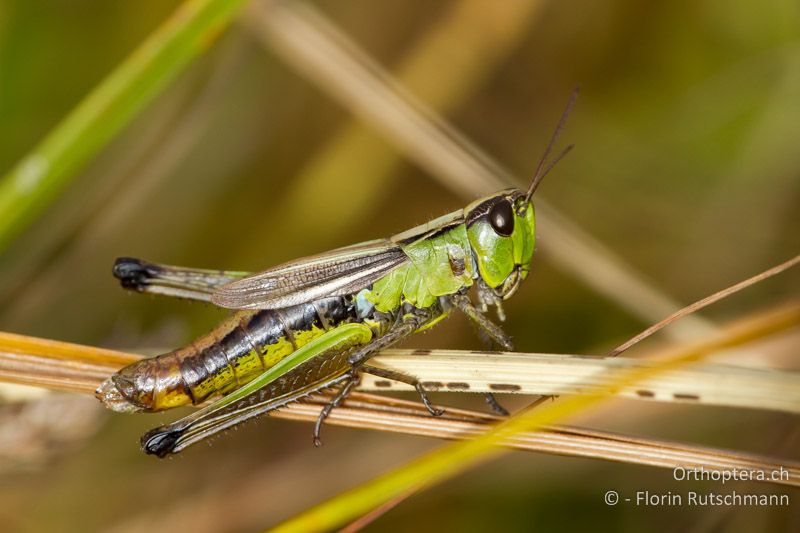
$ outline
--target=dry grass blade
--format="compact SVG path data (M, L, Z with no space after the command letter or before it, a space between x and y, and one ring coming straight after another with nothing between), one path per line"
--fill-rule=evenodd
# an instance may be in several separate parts
M608 460L667 468L703 466L708 469L781 467L788 468L788 476L782 483L800 487L800 464L792 464L767 458L710 448L629 436L608 432L564 426L553 426L542 432L525 432L509 440L504 445L514 449ZM491 415L450 408L442 418L431 418L425 408L417 403L355 392L342 408L332 411L330 421L335 424L398 433L457 440L479 436L501 419ZM316 397L305 403L293 405L281 412L280 417L298 420L312 420L325 402L326 397Z
M291 218L295 235L304 235L302 240L291 240L281 246L287 257L321 249L362 225L391 194L402 175L402 154L364 125L364 121L350 119L339 126L305 161L302 167L287 184L282 200L275 205L272 216L264 218L251 235L267 234L273 230L272 221ZM440 112L445 113L461 107L471 100L507 63L508 58L524 39L541 12L542 3L537 0L522 0L500 4L488 11L483 0L458 0L445 6L396 62L395 75L400 83ZM316 223L318 213L328 211L331 202L347 202L348 209L342 210L323 225ZM362 176L357 187L342 187L342 176ZM263 256L246 248L242 253L256 265L263 260ZM288 37L306 35L301 26L288 33ZM442 64L448 65L446 77L440 76Z
M652 366L653 362L558 354L503 353L448 350L431 350L422 355L416 350L389 349L373 360L373 365L420 377L428 390L458 392L500 392L543 395L590 394L614 380L617 375L632 368ZM666 373L662 376L642 383L634 389L622 389L616 392L618 396L642 400L753 408L800 413L800 375L794 372L715 365L698 365ZM11 351L4 347L0 352L0 377L14 383L47 387L71 392L92 393L100 382L119 368L119 364L66 359L55 366L51 357ZM412 390L408 385L364 375L359 390L398 391ZM786 306L780 313L800 314L800 305ZM0 346L6 338L0 335Z
M433 350L426 356L402 350L388 350L371 362L376 366L417 376L429 391L510 392L522 394L556 396L564 394L591 394L613 382L619 374L635 368L654 367L658 362L571 355L481 352L446 350ZM615 395L634 399L775 410L800 414L800 373L776 370L702 364L670 371L638 384L635 388L616 390ZM407 385L365 375L359 388L363 390L413 390ZM785 308L788 313L800 314L800 303Z
M102 366L118 367L137 360L141 357L123 352L45 339L31 337L4 332L0 332L0 344L3 352L22 354L33 356L44 356L51 359L60 359L66 361L82 361L88 363L95 363Z
M268 46L280 54L284 59L326 90L352 112L394 143L398 148L456 193L470 198L513 185L521 182L403 88L390 74L310 5L299 2L269 2L251 9L247 22ZM597 291L649 322L657 320L681 306L653 287L640 275L609 250L540 198L537 202L537 211L547 223L548 252L560 265ZM689 339L710 331L712 325L698 317L690 317L667 333L680 340Z
M800 259L799 255L749 278L712 294L678 310L670 315L644 330L610 352L607 357L615 357L669 325L694 313L733 294L785 271L797 265ZM685 390L679 393L673 393L674 399L695 399L696 395L692 394L688 395ZM550 396L541 396L530 405L531 408L544 403ZM768 390L766 396L770 398L774 397L773 391ZM639 390L639 395L647 395L649 391Z
M506 446L515 449L593 458L670 468L681 466L702 466L707 469L744 468L770 470L779 464L789 469L789 477L776 482L800 486L800 465L735 452L571 428L550 427L546 432L524 432L511 436L502 443ZM0 337L0 379L77 392L91 393L104 377L122 364L139 359L136 355L60 342L2 333ZM444 417L434 418L418 403L355 392L342 408L332 411L330 424L455 440L475 438L491 429L498 419L494 416L457 409L449 409ZM727 330L726 342L744 342L752 338L782 330L799 322L800 312L796 307L753 317ZM303 403L292 405L271 415L280 418L314 422L327 398L321 395ZM704 344L702 350L719 349L726 343ZM689 347L688 351L701 349ZM47 355L52 349L53 357Z
M636 368L644 369L658 364L651 361L579 355L466 351L454 350L415 350L391 349L372 359L372 365L418 377L428 390L456 392L500 392L535 395L593 394L616 380L618 375ZM642 400L764 409L796 413L800 412L800 374L795 372L721 365L699 364L663 373L632 388L615 390L617 396ZM134 356L109 350L89 349L83 354L80 346L28 338L9 334L0 334L0 376L19 384L40 385L76 392L92 392L102 380L121 366L134 360ZM365 374L359 386L360 390L412 390L408 385ZM800 302L793 302L768 313L776 321L800 318ZM57 366L53 364L54 357L62 360Z
M99 382L122 366L137 360L139 356L111 350L0 332L0 378L11 383L44 387L57 390L82 393L93 393Z
M547 426L564 418L578 414L602 402L616 389L631 387L660 373L700 361L717 350L729 348L796 326L800 317L796 313L792 316L763 316L749 317L704 340L671 350L660 359L658 366L650 368L636 368L621 374L615 382L594 395L566 397L540 409L527 409L498 424L485 433L472 439L449 444L412 461L401 467L375 478L314 507L279 525L274 531L324 531L338 527L370 512L391 500L411 490L421 490L453 477L466 470L501 454L500 446L525 433L542 430Z

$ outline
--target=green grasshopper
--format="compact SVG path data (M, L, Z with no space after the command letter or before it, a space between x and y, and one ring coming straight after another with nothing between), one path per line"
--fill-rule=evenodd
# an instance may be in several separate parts
M422 384L415 377L369 365L370 357L414 333L428 329L457 309L464 313L477 328L483 340L512 352L511 338L484 315L489 306L496 306L501 322L504 318L500 302L512 296L528 275L535 245L535 216L532 196L546 174L573 146L569 146L548 164L548 158L578 94L574 91L526 192L510 188L475 201L464 208L387 239L375 240L292 261L257 274L182 268L154 264L131 258L118 258L113 272L126 289L198 300L237 311L232 317L187 346L153 358L143 359L120 370L99 387L96 394L107 407L120 412L153 412L190 404L199 404L218 395L217 401L179 420L146 433L141 441L144 452L164 457L223 430L324 389L339 389L333 399L322 409L313 432L314 444L320 445L320 429L325 419L347 396L363 372L414 386L432 416L444 413L432 405ZM491 395L487 395L489 406L507 415ZM479 306L475 307L467 294L474 286Z

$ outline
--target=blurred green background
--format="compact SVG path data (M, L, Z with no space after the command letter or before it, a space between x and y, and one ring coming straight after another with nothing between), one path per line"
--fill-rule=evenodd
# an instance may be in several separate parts
M563 138L578 145L540 188L541 196L679 303L688 303L796 254L800 246L800 6L796 1L554 2L469 0L441 2L328 0L310 4L389 70L408 78L409 90L436 109L478 145L521 177L531 173L572 87L580 82L583 91ZM379 128L366 126L256 35L250 11L247 23L236 21L95 158L57 200L0 257L0 330L144 352L175 347L210 329L224 314L208 306L126 294L109 274L115 256L127 255L168 264L255 271L292 258L395 233L468 203L396 150ZM105 415L92 400L53 395L32 405L6 405L0 417L0 520L4 531L152 530L245 531L266 527L438 445L431 440L327 427L323 449L313 449L307 425L264 419L165 462L142 455L136 446L140 432L176 415L140 416ZM800 528L800 493L786 489L794 504L788 509L720 509L608 507L601 501L605 490L689 490L664 470L516 452L408 500L372 525L372 530L673 530L778 531ZM109 2L4 0L0 2L0 173L12 167L179 5L171 1ZM532 277L508 305L506 327L521 351L602 354L647 324L561 269L548 251L548 223L542 220ZM620 431L798 458L798 420L769 413L618 402L579 423ZM780 303L797 292L799 276L791 272L712 308L704 316L721 321ZM416 346L474 348L480 344L459 316L412 343ZM771 364L798 368L796 334L758 347ZM481 407L481 400L441 395L436 401ZM66 416L54 430L53 412ZM36 429L17 439L25 423ZM436 56L434 34L444 43Z

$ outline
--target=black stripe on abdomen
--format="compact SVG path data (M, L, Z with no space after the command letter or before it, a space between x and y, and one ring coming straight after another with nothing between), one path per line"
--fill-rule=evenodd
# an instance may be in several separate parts
M301 345L344 322L357 319L355 308L350 297L331 297L314 302L280 309L238 313L208 335L195 341L194 354L181 360L181 375L194 403L199 403L215 393L225 394L249 381L290 354Z

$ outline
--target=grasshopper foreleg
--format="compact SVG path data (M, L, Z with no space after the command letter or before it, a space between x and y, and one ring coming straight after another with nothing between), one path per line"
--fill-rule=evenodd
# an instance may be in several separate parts
M513 351L514 349L511 338L498 326L490 320L479 310L475 307L466 295L462 294L456 294L450 297L451 303L466 315L475 326L506 351Z

